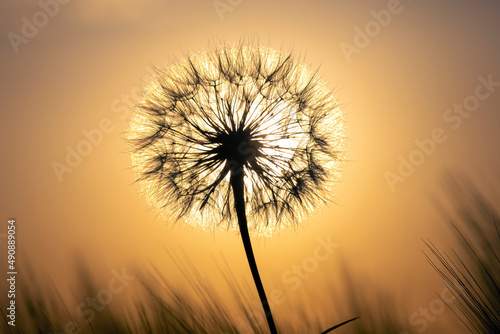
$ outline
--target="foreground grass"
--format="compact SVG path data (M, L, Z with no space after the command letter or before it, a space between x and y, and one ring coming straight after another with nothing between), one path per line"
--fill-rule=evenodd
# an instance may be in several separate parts
M134 282L134 293L126 302L122 295L116 296L112 303L90 317L86 317L78 314L76 304L68 305L59 294L59 290L46 281L21 281L18 289L24 293L17 300L18 308L15 328L7 325L7 320L2 325L1 333L100 333L104 334L123 333L258 333L269 333L261 308L256 308L252 289L238 284L230 272L225 271L226 284L229 285L234 303L229 308L227 297L223 299L195 268L184 259L179 259L177 264L183 273L188 288L180 290L154 267L147 271ZM334 330L335 333L400 333L403 323L394 319L394 312L380 308L381 304L390 305L381 299L372 307L367 307L366 299L367 295L373 295L373 291L351 284L347 293L352 302L340 306L339 296L332 293L332 326L356 315L362 315L360 319ZM318 334L327 329L320 320L308 311L311 301L308 297L302 304L303 308L300 319L285 318L278 316L277 323L280 333L313 333ZM75 301L85 301L88 296L95 296L102 286L94 283L87 266L81 265L79 269L79 288L75 295ZM25 270L25 277L34 277ZM339 315L338 309L343 309L342 316ZM351 283L356 281L349 277Z
M490 201L468 182L462 182L454 178L450 182L450 192L454 200L458 217L451 221L451 227L459 245L450 251L445 251L439 248L428 239L424 241L427 247L427 258L432 266L444 281L456 299L452 311L471 333L500 334L500 238L498 213L495 207L496 203Z
M16 298L18 304L16 327L8 326L4 306L0 310L5 321L0 326L1 333L100 333L104 334L123 333L151 334L160 333L269 333L261 307L255 308L255 291L249 286L243 286L234 278L229 270L223 270L224 284L229 286L230 296L222 298L217 291L187 259L173 256L173 260L183 274L187 288L182 289L162 275L153 265L149 270L136 271L137 279L134 283L134 293L117 296L113 303L105 307L90 319L78 313L76 305L90 296L96 296L102 286L95 283L89 267L80 263L78 267L79 281L74 293L76 304L68 304L61 296L59 290L48 281L37 280L19 281L19 290L23 294ZM470 194L465 203L454 197L459 218L452 222L458 244L451 252L445 252L427 239L428 259L456 297L456 302L450 306L457 317L471 333L500 333L500 236L498 232L498 215L493 206L475 190L469 189ZM407 313L403 316L398 312L397 301L370 285L366 278L352 275L350 270L343 268L344 282L340 289L328 288L323 292L331 300L321 318L311 312L315 302L313 296L304 296L300 303L300 309L287 313L287 305L282 305L281 312L277 312L277 325L280 333L317 334L336 324L357 316L361 318L333 331L338 334L403 334L408 327ZM23 277L37 277L26 268ZM286 314L293 314L295 318L286 318ZM331 314L325 321L325 314Z

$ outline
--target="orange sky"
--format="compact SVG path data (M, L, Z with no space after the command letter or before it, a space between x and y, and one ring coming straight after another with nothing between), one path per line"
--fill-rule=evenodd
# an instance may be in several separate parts
M299 264L313 254L319 238L330 238L341 246L301 283L303 291L316 291L325 284L341 284L337 270L343 257L357 273L364 275L394 295L406 318L421 306L426 306L444 286L421 255L421 238L430 237L437 241L447 239L446 230L428 198L432 194L441 194L442 176L449 171L465 171L486 188L500 165L499 156L500 58L500 3L491 0L403 1L397 6L393 1L272 1L252 0L234 1L230 11L217 12L212 1L71 1L60 6L35 33L23 26L42 10L37 1L4 0L0 6L2 39L0 53L2 77L0 85L2 121L0 125L2 167L0 195L1 219L17 218L19 247L40 275L48 275L69 286L78 282L72 276L74 255L82 252L100 276L124 265L147 265L150 260L176 279L176 274L163 249L186 252L191 261L211 277L214 258L222 253L237 275L251 281L240 238L233 233L206 234L185 226L165 226L148 207L129 171L130 161L123 138L127 127L128 97L134 95L152 64L166 64L186 51L202 50L214 39L235 41L244 36L258 36L263 44L272 48L291 47L314 68L320 67L320 73L343 103L348 127L348 161L336 193L337 203L328 206L304 225L269 239L253 240L256 257L267 289L291 287L282 278L294 264ZM90 146L88 155L75 162L70 172L57 175L53 162L67 165L68 148L76 150L86 139L84 131L100 130L103 137ZM410 175L394 179L401 165L400 157L419 162ZM430 325L426 333L439 333L448 316L444 315ZM419 147L416 141L429 144L430 155L414 153ZM453 111L455 104L466 104L471 111ZM428 142L435 132L434 145Z

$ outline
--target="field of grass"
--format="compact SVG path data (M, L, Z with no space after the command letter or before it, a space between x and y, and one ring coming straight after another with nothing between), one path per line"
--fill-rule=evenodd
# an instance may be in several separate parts
M268 329L261 308L252 306L256 296L252 286L239 284L229 269L220 269L231 292L230 302L218 294L215 287L208 282L186 258L170 255L183 274L189 290L179 289L153 266L138 275L134 293L121 303L121 296L111 305L102 309L92 317L79 315L74 305L68 305L60 295L58 289L48 281L32 279L19 282L19 290L23 292L18 299L18 316L15 328L7 325L5 309L1 309L4 320L1 326L3 333L104 333L267 333ZM432 266L454 295L456 302L449 306L459 322L472 333L500 333L500 239L498 214L493 203L484 197L470 185L456 192L462 195L451 200L456 204L455 217L451 222L450 233L455 236L455 245L436 245L429 239L425 240L424 252ZM325 292L331 295L332 321L330 326L325 327L325 321L306 311L314 298L304 297L301 320L287 318L279 311L276 317L279 333L296 334L320 333L330 327L354 317L360 318L332 332L339 333L370 334L400 334L409 328L406 314L401 314L397 309L390 293L379 291L364 279L357 277L348 268L343 270L344 274L343 296L336 295L333 290ZM88 265L80 264L79 269L79 288L74 292L75 300L85 300L86 296L96 296L101 286L95 283ZM455 182L452 187L461 186ZM29 274L22 277L36 277Z
M155 268L143 272L137 279L132 304L117 296L111 305L89 317L88 313L78 314L76 305L67 305L59 295L58 289L46 281L33 280L20 282L19 290L24 292L18 301L20 305L15 329L3 322L2 333L103 333L269 333L263 312L256 302L252 286L239 284L228 270L224 272L231 294L231 301L223 299L187 259L177 258L178 262L190 290L179 289ZM278 312L277 322L279 333L320 333L335 325L357 316L362 317L332 332L339 333L399 333L403 326L402 318L395 320L395 313L380 306L389 304L387 300L376 297L368 287L353 286L354 279L346 273L346 285L348 289L349 302L342 306L341 316L334 306L339 302L333 296L331 304L334 321L330 326L322 327L320 319L305 310L299 320L283 318L283 312ZM86 296L96 296L102 286L95 283L87 266L82 265L79 269L79 291L75 293L75 300L85 301ZM304 300L301 304L303 308L307 309L312 300ZM367 307L367 299L374 300L377 305L372 303L372 307ZM122 307L121 300L127 305Z

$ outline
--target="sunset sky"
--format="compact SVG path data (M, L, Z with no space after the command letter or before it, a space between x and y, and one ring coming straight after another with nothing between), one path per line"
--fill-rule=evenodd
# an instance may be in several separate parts
M185 256L219 288L225 290L215 263L227 263L236 277L251 285L251 276L239 235L233 232L206 233L182 224L167 225L147 205L130 171L131 162L125 141L130 111L154 65L168 64L184 54L206 49L213 40L236 42L244 37L258 38L262 45L276 49L290 49L312 69L316 69L342 103L347 127L346 163L332 203L303 224L271 238L253 239L254 249L266 290L281 289L290 297L285 311L278 305L273 311L278 319L301 317L299 298L310 298L325 328L341 318L330 318L344 303L332 291L342 291L341 268L346 263L352 273L354 284L366 285L369 292L379 291L391 296L407 327L400 329L415 334L419 328L407 319L420 308L428 306L445 286L423 256L421 238L429 238L447 248L453 245L449 229L432 200L444 201L444 178L448 173L463 172L491 197L499 196L500 90L500 2L495 0L309 1L218 0L68 1L54 6L54 0L28 1L5 0L0 3L2 40L0 52L1 82L1 140L0 237L5 238L7 219L17 218L19 265L29 266L37 277L50 277L69 301L71 286L78 287L74 258L83 257L97 279L107 283L112 269L129 268L130 272L155 265L176 283L185 284L165 250ZM331 254L302 280L291 269L314 255L316 247L330 242L336 245ZM429 324L424 333L440 333L458 323L448 309ZM358 316L341 312L343 317ZM333 293L325 296L326 287Z

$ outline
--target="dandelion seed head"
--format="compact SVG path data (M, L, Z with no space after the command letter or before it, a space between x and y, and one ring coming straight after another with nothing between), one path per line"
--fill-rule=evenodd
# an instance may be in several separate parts
M292 54L244 43L237 45L214 45L207 51L189 55L166 68L158 69L157 73L145 87L143 97L136 107L130 123L128 138L131 144L132 168L150 206L157 209L167 221L181 221L206 231L239 230L230 183L231 174L243 172L249 230L252 234L268 236L285 227L294 226L333 198L333 191L339 178L344 155L344 117L337 100L315 72L293 58Z

